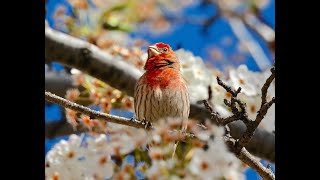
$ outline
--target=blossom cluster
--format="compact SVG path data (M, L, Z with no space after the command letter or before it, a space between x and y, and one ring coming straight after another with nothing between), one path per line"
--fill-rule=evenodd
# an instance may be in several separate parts
M124 94L120 91L99 80L81 72L81 71L75 69L71 69L74 84L76 88L71 89L67 90L65 97L67 100L85 105L89 107L95 108L102 112L106 113L110 113L111 108L122 109L128 111L133 111L133 98ZM92 119L88 116L84 115L79 115L75 110L65 109L66 119L73 127L75 129L79 127L79 125L86 128L89 132L94 134L97 133L105 132L107 126L106 122Z
M226 72L220 72L217 68L211 67L205 64L201 57L194 56L192 52L182 49L175 51L181 63L181 71L184 78L186 79L190 97L190 102L195 103L202 101L200 100L208 99L208 87L211 86L213 96L211 102L214 106L215 111L217 111L224 117L231 115L230 109L225 105L223 100L226 99L230 100L231 94L227 93L217 82L216 78L218 76L226 83L235 89L242 88L241 92L238 96L247 106L248 114L249 118L254 119L256 116L261 104L261 89L267 79L271 73L269 69L262 72L254 72L249 70L246 65L241 65L235 68L231 68ZM270 132L275 131L275 106L273 105L268 111L264 120L260 123L260 127ZM273 81L268 89L267 100L270 101L275 95L275 82Z
M48 152L46 156L45 169L45 173L46 179L51 179L55 180L60 179L102 179L111 177L113 173L114 169L114 164L111 160L110 151L107 147L105 141L107 140L106 135L101 134L101 135L94 138L86 138L83 136L71 135L68 140L62 140L58 143Z
M69 6L73 9L71 14L67 12L68 7L62 4L56 8L54 15L56 28L65 31L75 36L80 37L89 38L100 33L102 29L109 33L115 30L126 32L142 29L149 31L150 33L157 34L168 31L172 25L170 21L166 18L166 14L170 13L179 14L183 8L195 3L197 1L191 0L177 0L173 1L163 0L142 0L138 1L118 0L68 0Z
M71 135L68 140L62 140L53 147L46 155L46 164L45 171L46 179L103 179L107 178L118 179L195 179L228 179L233 180L244 179L243 172L245 168L237 158L232 153L228 151L223 139L224 129L208 122L205 124L206 128L204 128L193 121L185 122L190 130L197 138L187 137L184 132L175 130L182 122L178 119L164 119L155 124L155 130L150 131L109 123L105 134L89 135ZM175 152L174 149L176 141L180 141ZM134 157L131 162L127 160L129 156Z

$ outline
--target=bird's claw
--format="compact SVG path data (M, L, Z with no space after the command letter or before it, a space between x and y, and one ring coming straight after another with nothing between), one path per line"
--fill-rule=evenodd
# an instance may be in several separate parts
M144 119L140 122L146 126L143 128L147 129L147 128L152 126L152 124L148 121L147 121Z
M132 121L136 121L137 119L133 117L129 120Z

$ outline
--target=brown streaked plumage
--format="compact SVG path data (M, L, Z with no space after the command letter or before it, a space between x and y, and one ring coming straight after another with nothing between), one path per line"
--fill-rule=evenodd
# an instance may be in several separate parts
M134 102L136 118L140 120L146 120L151 122L155 122L160 119L168 117L179 118L186 120L188 119L190 107L188 91L184 80L181 75L179 61L174 52L169 45L162 43L157 43L148 47L148 59L145 65L146 72L141 76L136 85L134 96Z

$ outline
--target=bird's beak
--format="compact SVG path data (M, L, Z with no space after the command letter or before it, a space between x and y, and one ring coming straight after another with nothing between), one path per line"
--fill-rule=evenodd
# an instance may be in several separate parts
M155 46L149 46L148 49L148 59L158 55L161 53L159 52L157 47Z

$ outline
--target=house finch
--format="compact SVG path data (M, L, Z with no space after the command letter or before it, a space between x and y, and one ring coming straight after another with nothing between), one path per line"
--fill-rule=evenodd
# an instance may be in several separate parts
M134 103L136 118L139 120L145 120L151 122L155 122L162 118L172 117L173 118L178 118L182 120L182 122L188 119L190 107L188 92L185 81L182 77L180 71L180 66L179 61L174 52L169 45L162 43L157 43L148 47L148 59L144 67L146 71L140 78L136 84L134 96ZM184 125L183 130L187 129Z

